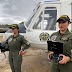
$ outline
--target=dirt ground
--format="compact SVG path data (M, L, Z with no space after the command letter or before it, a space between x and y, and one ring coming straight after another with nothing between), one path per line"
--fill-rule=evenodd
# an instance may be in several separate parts
M50 72L50 70L51 64L49 62L47 58L47 53L46 53L41 50L33 50L29 48L29 49L25 51L27 51L26 54L23 55L22 68L22 72ZM2 59L2 61L0 63L0 72L11 72L11 71L8 61L8 52L4 53L6 54L6 58L1 59L3 58L0 58L0 61ZM0 55L1 53L0 57L4 57L4 56L1 52ZM2 39L0 36L0 41L2 41Z

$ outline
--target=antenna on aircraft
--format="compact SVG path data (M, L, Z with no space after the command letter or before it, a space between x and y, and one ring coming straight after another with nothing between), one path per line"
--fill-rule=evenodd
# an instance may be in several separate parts
M37 6L39 5L33 0L31 1Z

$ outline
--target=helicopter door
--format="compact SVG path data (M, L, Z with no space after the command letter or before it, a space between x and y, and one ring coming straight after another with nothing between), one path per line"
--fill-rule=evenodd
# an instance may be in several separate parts
M56 26L57 14L57 8L55 7L46 7L44 11L44 17L43 30L56 30Z
M57 24L56 23L57 18L59 18L60 15L60 4L45 4L39 8L39 10L36 12L36 15L34 17L30 25L30 28L31 29L29 33L30 34L30 41L34 43L38 43L39 44L39 43L46 42L47 38L43 38L44 36L48 34L51 35L54 32L58 30ZM40 39L40 34L42 39ZM42 36L42 35L44 35ZM46 33L47 33L47 34ZM42 35L41 34L42 34Z
M56 25L56 20L59 18L60 14L60 4L53 4L55 5L51 4L49 4L45 5L45 6L41 8L41 13L40 11L38 15L37 13L37 17L36 15L35 17L32 23L34 23L31 25L33 25L32 29L35 30L39 30L37 29L41 30L45 30L48 31L46 30L51 31L55 31L59 30L57 24ZM36 19L35 20L35 18L36 18Z

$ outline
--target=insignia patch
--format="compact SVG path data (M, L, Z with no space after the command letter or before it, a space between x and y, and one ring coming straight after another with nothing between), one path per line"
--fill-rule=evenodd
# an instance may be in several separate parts
M29 45L31 43L28 42L25 44Z
M7 41L10 42L12 41L12 38L11 38Z
M64 37L65 38L60 38L63 40L68 40L68 38Z
M72 50L71 48L71 52L72 54Z
M41 41L42 40L48 40L50 38L48 33L44 32L46 33L42 32L44 33L41 33L39 37Z
M51 39L52 40L54 41L55 40L57 36L52 36Z
M16 41L16 39L13 39L13 41Z

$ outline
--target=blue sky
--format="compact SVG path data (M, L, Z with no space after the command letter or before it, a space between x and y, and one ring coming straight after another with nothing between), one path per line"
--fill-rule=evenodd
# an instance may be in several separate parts
M8 24L19 23L23 21L25 22L31 14L32 13L34 8L35 8L35 4L31 1L33 0L0 0L0 24ZM40 2L41 1L45 1L43 0L34 0L36 3ZM47 1L48 0L46 0L46 1ZM55 0L53 0L53 1L54 1Z

